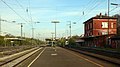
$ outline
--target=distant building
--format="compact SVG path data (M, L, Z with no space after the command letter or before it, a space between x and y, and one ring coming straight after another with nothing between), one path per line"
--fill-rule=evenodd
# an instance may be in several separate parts
M84 32L86 33L84 35L85 37L88 37L88 36L101 36L101 35L105 35L108 34L108 30L109 30L109 34L116 34L117 32L116 24L117 24L117 18L114 17L109 17L109 27L108 27L108 16L107 15L103 15L100 13L100 15L97 15L97 16L93 17L88 20L84 22ZM108 29L109 28L109 29Z
M88 20L84 22L84 37L81 39L84 39L85 43L84 41L84 46L93 47L110 47L113 45L109 42L110 40L110 38L117 34L117 25L116 27L117 23L117 18L113 17L109 17L105 14L106 15L102 15L100 12L100 15L98 15L94 17L93 17ZM108 24L109 21L109 26ZM108 34L109 32L109 36Z

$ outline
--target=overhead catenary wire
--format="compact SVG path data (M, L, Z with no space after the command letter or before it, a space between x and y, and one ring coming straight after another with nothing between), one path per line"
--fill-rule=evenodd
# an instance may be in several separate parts
M92 8L97 2L97 0L91 0L93 1L89 0L91 1L89 2L88 3L84 10L82 11L87 12L89 12L89 9L87 8Z
M91 9L91 11L88 12L86 15L83 15L83 16L87 16L87 14L88 14L91 12L97 7L101 5L101 3L98 3L98 6L97 5ZM120 6L116 7L110 10L109 12L111 12L120 7ZM77 29L71 31L76 31L81 28L77 28ZM118 10L117 12L119 12ZM82 18L80 19L81 20ZM83 17L81 16L81 17Z
M15 0L21 8L22 10L23 8L23 11L27 14L28 20L28 22L31 22L30 19L31 21L31 18L28 12L29 12L29 11L28 7L26 10L21 3L17 0ZM29 23L27 23L31 26L33 26Z
M82 15L79 17L81 18L76 21L78 22L82 19L84 19L82 18L86 16L93 11L96 7L100 6L101 3L97 3L97 0L96 1L89 3L90 5L92 3L94 5L86 8L87 9L88 8L92 8L89 10L82 10L84 11L84 15Z
M31 11L30 6L31 8L30 0L28 0L29 5L28 6L29 14L31 21L32 23L33 21Z
M9 5L5 2L6 1L0 0L8 7L18 16L23 20L26 22L29 22L25 19L19 14Z
M114 12L114 10L118 10L116 9L120 8L120 6L117 6L109 11L112 13ZM120 10L116 11L119 12ZM116 12L115 11L115 13L116 13Z
M80 17L81 18L77 21L79 22L82 18L86 16L90 13L97 7L101 5L102 5L99 1L97 4L97 0L94 5L95 6L92 6L90 10L89 9L88 13L86 13ZM76 31L81 28L78 28L71 31ZM104 2L103 1L103 3L104 3Z
M98 7L98 5L102 4L100 3L96 4L95 5L89 12L84 15L84 17L90 13L97 7Z
M80 18L81 20L83 16L88 12L89 12L89 9L87 8L91 8L96 4L97 0L88 0L90 1L86 4L88 5L84 5L86 6L79 11L83 11L82 12L82 15L81 12L79 13L81 14L78 20L76 21L78 22ZM76 19L76 18L75 17L75 19Z
M20 3L18 0L15 0L18 4L23 10L24 12L25 10L25 9Z
M87 13L84 14L86 15L90 13L90 12L95 9L98 5L99 4L96 4L98 0L91 0L93 1L90 0L85 7L87 7L80 10ZM81 16L80 14L80 18L75 22L78 22L82 19L83 15L85 17L83 13ZM78 27L77 29L71 31L75 31L79 29ZM91 8L91 11L88 9L89 8ZM78 24L79 24L80 23L78 23Z
M80 14L79 20L78 18L76 22L78 22L82 19L84 19L82 18L86 16L91 12L98 6L100 5L97 4L98 0L91 0L93 1L90 0L85 7L86 8L84 8L81 10L83 14L81 16ZM92 8L90 10L87 8Z
M26 9L22 6L18 0L15 1L19 4L18 5L23 9L24 12L25 10L26 15L27 13L28 19L29 21L27 22L33 22L32 17L31 11L30 7L31 9L30 4L30 0L28 2L28 7ZM31 26L33 25L31 23L27 23Z
M24 9L26 8L24 7L23 6L18 0L15 0L21 8L25 13L26 14L28 18L28 23L30 18L28 14L28 9Z

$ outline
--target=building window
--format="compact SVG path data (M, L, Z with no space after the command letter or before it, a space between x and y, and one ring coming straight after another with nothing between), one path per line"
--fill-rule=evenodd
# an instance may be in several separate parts
M92 23L90 23L90 29L92 29Z
M104 35L108 34L108 32L102 32L102 35Z
M99 33L98 34L99 36Z
M111 28L114 28L114 26L112 22L111 24Z
M89 23L88 25L88 31L89 29Z
M90 33L91 35L92 37L92 32Z
M108 28L108 22L102 22L102 28Z

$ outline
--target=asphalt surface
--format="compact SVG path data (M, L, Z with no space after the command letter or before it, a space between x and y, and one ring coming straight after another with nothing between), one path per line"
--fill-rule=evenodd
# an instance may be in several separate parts
M60 47L52 48L54 47L47 47L43 49L39 54L39 55L36 56L31 62L29 61L30 63L26 66L29 67L120 67L113 64L109 63L105 61L99 60L98 59L83 55L79 53L68 50ZM23 64L24 66L24 63Z

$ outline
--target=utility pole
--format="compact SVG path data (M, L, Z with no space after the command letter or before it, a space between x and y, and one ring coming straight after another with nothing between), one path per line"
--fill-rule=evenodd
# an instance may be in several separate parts
M32 37L34 40L34 29L36 28L32 28Z
M33 45L34 33L34 31L35 27L34 29L32 25L32 35L31 44Z
M55 42L54 40L56 46L56 23L59 23L59 21L53 21L50 23L54 23L55 25Z
M35 30L33 23L32 24L32 37L31 42L33 46L34 33L34 28ZM41 23L39 22L33 22L36 23Z
M56 39L56 23L59 23L59 21L53 21L51 22L55 24L55 41Z
M69 33L70 37L71 39L71 21L67 21L70 23L68 24L69 26L70 35Z
M0 37L1 35L1 23L2 19L1 21L1 15L0 18Z
M70 39L71 37L72 32L71 28L72 30L72 25L71 21L67 21L69 22L68 26L69 24L70 34ZM73 22L73 24L76 24L76 22Z
M24 23L17 23L21 25L21 37L22 39L23 31L23 24L26 24Z
M110 0L108 0L108 37L109 35L109 16L110 4Z
M110 4L110 0L108 0L108 47L109 45L109 16Z
M70 31L70 39L71 37L71 26L72 28L71 24L71 20L70 22L70 27L69 25Z
M25 37L25 31L24 33L24 39Z
M53 45L53 34L55 33L51 33L52 35L52 47Z
M67 39L68 37L69 33L68 35L68 30L66 30L66 35Z
M41 22L33 22L32 25L32 38L34 38L34 31L35 27L34 29L34 24L39 23Z
M52 35L52 42L53 40L53 34L55 33L51 33Z
M120 4L112 3L110 4L113 5L117 7L118 6L120 6ZM118 48L118 45L116 45L116 48Z
M2 33L2 21L11 23L15 23L17 21L8 22L10 21L4 20L1 18L1 14L0 17L0 37Z

